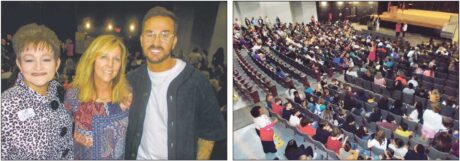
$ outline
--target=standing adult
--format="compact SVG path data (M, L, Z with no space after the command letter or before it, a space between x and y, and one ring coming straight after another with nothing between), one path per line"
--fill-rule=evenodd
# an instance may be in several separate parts
M274 138L274 132L273 127L278 121L275 117L275 121L271 121L263 112L262 108L260 106L256 106L251 109L251 114L253 117L254 123L256 127L256 131L260 138L262 143L263 149L265 153L273 153L277 152L276 145L275 147L273 136Z
M16 64L20 71L14 86L2 93L1 112L1 159L6 160L50 160L73 159L73 141L71 136L72 132L72 118L63 107L63 88L57 81L53 79L60 65L59 40L54 32L47 27L33 23L20 27L13 39L13 44L16 55Z
M128 123L128 113L126 110L129 106L131 98L129 89L125 74L127 50L121 39L111 35L103 35L96 38L87 49L81 58L77 67L75 78L66 94L65 101L65 106L68 111L74 115L75 128L74 139L74 147L75 159L82 160L95 159L124 159L124 150L125 146L126 130Z
M402 28L402 37L405 37L405 34L408 28L408 24L405 22L404 21Z
M395 26L396 37L399 37L401 29L401 23L399 22L397 22Z
M154 7L147 12L143 19L140 40L144 55L148 62L127 74L127 79L132 87L133 97L133 102L130 108L126 142L126 152L125 159L189 159L209 159L215 141L223 140L226 136L226 127L222 116L219 111L219 107L215 93L209 82L202 73L182 60L172 57L171 52L174 48L178 40L177 34L178 26L174 13L163 7Z

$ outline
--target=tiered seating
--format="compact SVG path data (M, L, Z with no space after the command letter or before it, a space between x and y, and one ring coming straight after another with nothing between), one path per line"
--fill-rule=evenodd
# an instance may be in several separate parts
M238 51L236 51L237 59L238 62L241 66L244 72L261 88L268 92L270 92L273 96L277 96L277 94L276 85L271 82L270 80L260 73L250 65L249 64L245 59L242 59L242 57Z
M289 63L291 62L286 63L281 60L275 56L275 55L270 52L267 53L270 53L266 55L268 60L269 60L279 67L284 71L288 73L293 76L293 78L297 79L303 84L309 83L308 82L307 75L303 73L303 72L299 70L290 65L293 65L297 63Z
M234 70L233 73L233 82L236 89L243 97L243 98L251 100L254 103L260 102L260 98L257 91L250 81L244 78L239 74L237 70Z
M428 102L427 98L422 98L418 96L412 95L403 94L401 91L397 90L392 91L382 86L377 85L372 82L360 78L356 78L345 74L344 77L347 82L363 88L369 91L373 91L373 95L382 95L388 97L392 102L396 99L402 99L406 106L411 106L414 102L419 101L428 108L430 108ZM459 120L459 110L457 110L447 106L441 104L442 108L441 114L448 117L451 117L456 120ZM441 98L444 100L449 96L454 96L457 100L458 105L458 96L457 92L444 92L444 93ZM427 80L427 78L433 79L434 78L419 75L420 78L417 80ZM452 90L446 82L444 85L440 85L449 91ZM389 87L393 81L389 79L385 81ZM426 81L418 81L426 87ZM447 81L451 81L452 80L443 79ZM440 92L443 92L441 89Z
M251 58L256 65L264 72L270 77L274 80L279 84L286 88L290 86L294 86L294 84L293 80L287 77L286 78L282 78L278 77L275 73L275 71L270 70L269 65L260 61L255 60L252 56ZM241 55L239 55L240 59L244 59L245 58Z

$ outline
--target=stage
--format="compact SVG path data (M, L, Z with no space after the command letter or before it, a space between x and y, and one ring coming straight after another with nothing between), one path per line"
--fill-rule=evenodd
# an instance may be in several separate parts
M458 14L445 12L432 11L413 9L407 9L403 11L400 9L395 8L397 7L392 7L391 9L390 7L390 12L385 12L380 15L381 22L382 21L397 22L401 22L401 23L405 22L410 25L414 25L428 28L437 29L441 30L443 28L444 24L454 21L458 22Z

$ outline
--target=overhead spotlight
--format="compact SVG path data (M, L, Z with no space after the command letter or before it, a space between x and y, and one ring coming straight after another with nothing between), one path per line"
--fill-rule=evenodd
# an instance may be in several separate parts
M131 24L130 26L130 30L131 32L135 30L135 28L134 24Z
M339 5L343 5L344 3L345 2L340 2L342 1L336 3Z
M325 7L329 4L328 3L323 1L322 3L321 1L321 6L324 7Z
M112 32L113 28L112 24L109 24L107 28L110 32L111 30Z
M355 1L355 2L352 3L354 4L359 4L359 1Z
M91 27L91 23L90 22L86 22L85 27L86 29L90 29Z
M373 2L371 1L367 2L370 4L373 4Z

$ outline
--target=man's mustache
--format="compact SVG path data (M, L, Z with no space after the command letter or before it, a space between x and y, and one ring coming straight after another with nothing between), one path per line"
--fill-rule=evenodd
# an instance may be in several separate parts
M164 48L160 46L152 46L154 45L151 46L147 49L152 50L159 50L164 51Z

